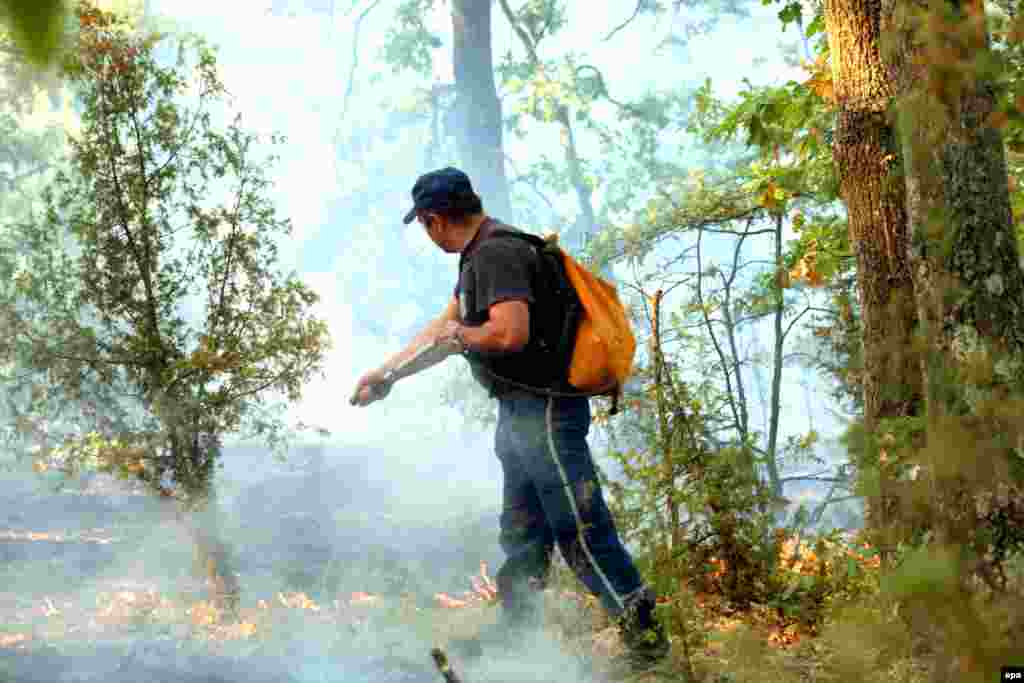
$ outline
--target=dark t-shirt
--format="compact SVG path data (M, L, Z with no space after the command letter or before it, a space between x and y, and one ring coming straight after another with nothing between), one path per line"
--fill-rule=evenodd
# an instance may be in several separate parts
M488 237L495 229L518 230L489 217L460 255L460 276L454 292L459 304L460 322L468 326L480 326L488 320L490 306L504 301L519 300L528 304L533 315L537 299L536 285L539 257L533 247L524 240L511 237ZM532 350L532 342L523 350L500 358L468 353L474 376L493 396L499 397L513 391L511 387L493 378L483 367L503 369L502 377L525 382L525 377L515 376L518 364L527 364Z

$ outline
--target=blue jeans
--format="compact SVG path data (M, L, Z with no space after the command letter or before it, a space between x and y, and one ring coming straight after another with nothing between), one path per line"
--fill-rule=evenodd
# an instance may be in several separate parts
M513 622L535 620L539 614L536 589L543 585L555 542L575 575L615 618L621 615L628 600L643 588L641 576L619 538L604 498L586 439L592 417L588 398L555 398L518 394L500 399L495 451L503 467L504 481L500 543L507 557L496 577L504 616Z

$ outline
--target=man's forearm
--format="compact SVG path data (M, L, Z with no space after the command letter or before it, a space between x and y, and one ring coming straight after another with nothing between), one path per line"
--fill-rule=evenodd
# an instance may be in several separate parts
M430 322L404 349L388 359L381 367L381 371L385 372L396 368L404 363L415 355L417 351L427 344L434 341L437 336L444 327L446 320L441 317Z

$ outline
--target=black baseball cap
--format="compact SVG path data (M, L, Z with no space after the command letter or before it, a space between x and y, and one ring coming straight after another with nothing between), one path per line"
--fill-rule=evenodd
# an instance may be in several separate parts
M469 177L462 171L453 167L447 167L421 175L413 187L411 192L414 204L413 208L405 215L403 222L408 225L415 219L417 211L426 210L457 209L470 209L479 202L479 198L474 191Z

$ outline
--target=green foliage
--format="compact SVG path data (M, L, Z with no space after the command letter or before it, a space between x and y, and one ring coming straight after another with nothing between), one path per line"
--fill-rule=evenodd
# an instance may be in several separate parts
M432 73L432 58L431 51L441 47L441 41L436 35L429 31L423 21L423 17L433 6L433 0L406 0L399 5L396 14L396 25L389 28L382 51L382 57L396 72L407 69L425 77Z
M780 540L800 532L815 516L796 514L791 527L779 528L780 468L824 464L816 453L817 432L784 435L758 432L750 425L750 388L739 367L753 364L771 373L786 361L789 335L822 314L834 328L846 324L847 355L859 343L850 280L852 264L846 224L836 206L837 192L830 142L825 134L833 118L825 89L792 82L780 87L756 87L748 82L735 103L719 101L708 82L697 90L686 130L707 145L717 145L733 162L688 173L673 171L658 196L633 213L633 222L607 229L587 247L594 263L621 260L644 265L669 236L683 243L678 256L669 256L646 281L636 283L643 304L635 319L652 328L647 339L650 353L636 374L643 389L627 398L628 412L614 430L617 446L610 455L625 475L623 483L609 482L617 520L640 550L646 577L667 594L683 598L680 581L693 590L720 594L739 605L766 604L784 619L815 628L823 624L832 601L850 599L874 590L869 570L847 561L847 544L834 536L821 538L820 565L814 572L796 572L779 561ZM778 318L777 348L750 358L737 355L743 327ZM689 293L677 310L653 314L649 291L679 287L685 283ZM782 226L790 224L798 239L778 246L776 261L765 259L769 238L781 243ZM840 468L833 491L849 487L848 470ZM672 506L678 506L682 528L674 535ZM836 371L846 367L846 357L837 352L832 359ZM737 137L749 147L744 156L734 152ZM660 335L653 329L660 317Z
M513 20L524 28L534 45L554 34L566 26L566 9L562 0L527 0L513 12Z
M318 370L329 341L325 323L311 315L317 296L292 274L279 272L275 240L289 235L290 222L278 218L267 194L271 185L256 154L257 137L241 128L238 117L222 131L214 126L209 109L227 94L217 72L215 54L197 38L180 39L178 65L162 66L153 55L161 36L129 34L119 18L83 3L78 14L82 30L62 68L83 104L81 132L70 140L70 168L60 171L43 195L44 214L11 226L9 256L21 259L4 265L17 284L1 307L10 334L5 356L40 380L20 412L20 430L26 434L59 413L39 454L81 464L97 457L164 492L166 474L193 495L205 490L222 435L249 428L266 430L267 392L275 391L292 401L300 396L303 383ZM186 316L182 306L199 301L203 315ZM199 100L196 107L185 106L181 96L191 90Z
M64 24L67 13L67 3L63 0L4 0L0 5L0 21L9 27L17 47L22 51L29 62L37 66L43 67L51 65L57 58L63 35Z
M825 99L804 84L791 81L782 86L755 86L745 79L736 104L727 105L714 97L709 78L695 94L696 111L689 128L691 132L699 134L706 143L732 141L743 133L745 145L755 147L763 162L773 161L777 166L783 159L791 160L786 171L778 174L778 181L784 188L799 189L823 202L837 199L838 190L832 165L831 149L824 133L832 128L832 114Z

